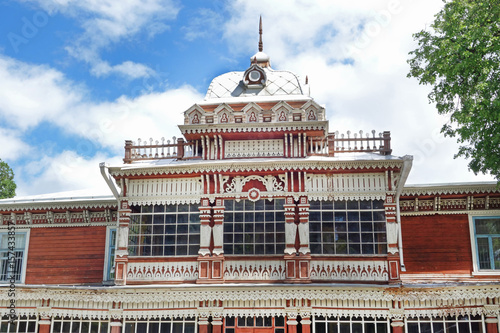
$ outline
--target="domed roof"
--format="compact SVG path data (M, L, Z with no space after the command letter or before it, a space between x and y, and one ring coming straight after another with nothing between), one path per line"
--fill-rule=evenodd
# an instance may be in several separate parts
M270 97L275 96L280 100L293 99L299 97L308 99L309 97L304 95L303 90L296 75L289 71L273 70L270 65L270 58L267 54L263 52L262 33L262 18L260 18L259 27L259 39L258 52L250 58L251 64L249 68L245 71L236 71L223 74L213 79L208 89L205 99L206 103L218 103L223 101L214 99L229 99L247 97Z
M304 95L298 78L294 73L287 71L274 70L268 67L262 69L266 75L267 79L265 85L258 87L245 85L243 81L245 71L240 71L230 72L221 75L213 79L209 87L204 101L221 98L230 98L262 96L269 96Z

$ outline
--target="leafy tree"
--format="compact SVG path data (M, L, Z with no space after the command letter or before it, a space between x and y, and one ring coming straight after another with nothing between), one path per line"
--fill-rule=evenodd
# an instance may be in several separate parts
M433 86L428 98L430 102L435 103L439 114L450 114L449 120L441 129L445 136L456 137L460 145L458 152L455 157L462 156L469 159L469 168L476 174L490 172L500 182L500 102L499 98L500 88L500 4L498 0L443 0L445 6L436 16L429 30L423 30L413 35L418 44L418 48L411 52L408 62L411 68L408 77L416 77L421 84L429 84Z
M0 199L11 198L15 196L16 185L14 181L14 174L12 170L6 162L3 162L0 158Z

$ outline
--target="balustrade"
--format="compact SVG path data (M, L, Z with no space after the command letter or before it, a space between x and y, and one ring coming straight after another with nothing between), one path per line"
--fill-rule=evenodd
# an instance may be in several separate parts
M326 136L315 136L307 137L305 133L297 138L290 137L291 143L289 148L286 135L284 140L263 140L261 146L253 142L252 145L259 148L254 152L246 141L242 140L236 142L228 141L224 158L243 157L264 157L283 156L296 157L301 156L298 142L304 142L307 155L333 156L337 153L362 152L377 153L385 156L392 153L390 132L386 131L378 134L374 130L370 133L361 131L354 133L348 130L346 134L330 133ZM171 141L161 137L161 141L152 139L146 140L138 139L137 143L129 140L125 141L125 154L124 163L130 163L134 161L161 159L178 159L176 160L203 158L203 140L195 140L187 143L183 138L173 137ZM287 153L287 149L294 149L294 153ZM223 149L214 145L213 149L216 153L217 148ZM284 144L284 153L281 146L276 143ZM268 152L263 148L272 149ZM242 151L236 151L239 146Z

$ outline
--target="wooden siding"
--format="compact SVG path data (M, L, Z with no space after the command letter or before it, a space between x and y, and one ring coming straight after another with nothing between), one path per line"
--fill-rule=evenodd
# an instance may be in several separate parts
M472 255L470 241L470 236L468 219L467 215L428 215L426 216L402 216L402 231L404 258L406 269L406 273L411 274L421 273L466 274L472 272Z
M102 283L104 263L105 249L106 227L66 227L62 228L33 228L30 234L26 280L26 284L91 284Z

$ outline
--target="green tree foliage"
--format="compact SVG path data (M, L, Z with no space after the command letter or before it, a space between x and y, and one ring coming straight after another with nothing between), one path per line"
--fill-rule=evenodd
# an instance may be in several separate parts
M500 102L499 98L500 88L500 2L496 0L444 0L444 7L436 16L429 30L423 30L413 35L418 44L418 48L411 52L408 62L411 68L408 77L416 77L421 84L429 84L433 86L428 98L431 103L435 103L439 114L446 114L450 116L449 121L441 129L446 136L456 137L460 145L459 150L455 157L462 156L469 159L469 168L475 173L491 173L500 183Z
M16 185L14 181L14 174L12 170L6 162L3 162L0 158L0 199L11 198L15 196Z

